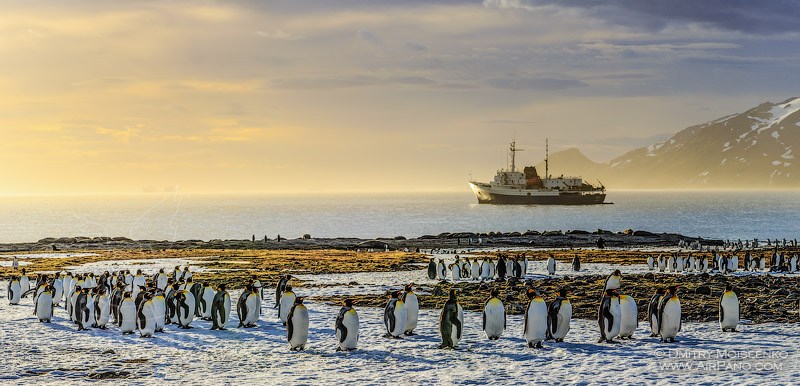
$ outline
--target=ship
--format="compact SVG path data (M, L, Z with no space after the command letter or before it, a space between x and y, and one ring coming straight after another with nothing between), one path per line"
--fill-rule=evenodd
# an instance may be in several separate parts
M541 179L534 166L525 166L522 171L516 171L515 154L523 149L517 149L515 140L510 143L510 168L499 170L491 183L486 183L470 180L469 185L476 196L480 204L519 205L586 205L603 204L606 196L605 188L601 183L597 186L584 182L581 177L568 177L562 176L552 179L549 173L549 144L546 138L545 155L545 176Z

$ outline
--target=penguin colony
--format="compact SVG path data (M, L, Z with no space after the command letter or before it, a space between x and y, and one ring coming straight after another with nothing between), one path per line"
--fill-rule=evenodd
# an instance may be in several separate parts
M128 271L111 273L76 275L61 272L53 276L38 275L32 288L23 268L22 275L12 277L8 285L8 300L11 305L19 304L20 300L33 293L34 314L39 321L49 323L53 316L53 310L62 303L69 318L80 331L95 328L105 330L111 322L124 334L138 333L142 338L151 338L164 330L165 325L173 324L182 329L189 329L195 318L212 321L212 330L225 330L229 325L232 302L224 284L216 288L194 282L189 268L176 267L169 275L162 270L150 277L138 270L135 275ZM540 349L545 341L563 342L570 329L572 306L569 299L569 288L559 288L549 305L537 288L528 288L522 330L527 346ZM607 279L601 292L597 318L600 343L613 343L615 338L631 339L638 325L638 311L635 299L622 293L622 273L617 269ZM287 332L287 341L292 351L304 351L309 335L309 311L303 303L305 298L294 293L290 282L292 275L282 275L276 286L274 307ZM647 318L652 337L660 337L662 342L674 342L681 329L681 309L677 285L658 289L648 303ZM384 311L385 337L395 339L415 335L419 314L419 300L411 283L402 290L391 292ZM468 272L470 278L485 280L511 273L512 277L523 276L529 261L522 255L507 260L501 255L497 262L458 260L450 266L451 272ZM452 288L439 316L440 348L455 349L464 335L464 311L458 300L458 290ZM263 294L261 282L255 276L246 285L235 305L240 328L255 328L262 311ZM336 319L335 330L338 351L348 351L358 348L359 316L351 299L345 299ZM508 327L505 307L497 288L491 288L482 313L482 328L489 340L499 340ZM739 301L732 285L727 285L719 301L719 320L722 331L735 331L739 321ZM648 265L655 269L657 261L682 266L693 259L674 256L648 259ZM431 259L427 275L444 280L448 269L440 259L438 263ZM724 274L730 266L726 264L736 259L721 257L715 265ZM547 263L548 275L555 273L555 259L550 255ZM581 265L577 258L572 263L573 269Z

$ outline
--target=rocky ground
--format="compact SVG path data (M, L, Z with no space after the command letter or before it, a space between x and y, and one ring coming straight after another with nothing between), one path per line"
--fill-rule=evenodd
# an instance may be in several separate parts
M647 303L657 288L674 284L681 286L679 293L684 321L702 322L718 320L718 302L726 283L732 283L740 299L741 307L741 317L755 323L776 322L798 322L798 302L800 298L800 277L774 276L765 275L753 276L729 276L702 274L690 274L682 275L649 273L624 276L621 292L635 298L638 305L640 320L647 320ZM473 282L453 283L443 282L432 287L424 286L420 288L431 295L420 295L421 308L441 309L451 288L457 288L460 292L460 303L466 310L481 311L491 288L498 288L510 314L523 314L526 301L526 291L529 286L539 289L548 302L555 297L556 289L567 286L571 289L570 299L573 306L573 317L592 319L596 318L600 295L607 277L598 275L584 276L566 276L542 280L477 283ZM363 295L353 297L359 305L380 307L386 305L387 295ZM322 300L337 301L333 297Z
M408 238L401 236L371 240L347 238L305 238L274 240L187 240L177 241L155 240L133 240L123 237L71 237L47 238L28 243L0 243L0 252L32 252L37 251L141 249L157 250L166 249L182 250L203 249L242 250L303 250L326 249L365 249L369 248L399 250L408 249L500 247L546 247L550 248L579 247L595 247L598 238L602 237L607 247L654 246L676 246L679 240L692 241L698 240L705 245L720 245L723 241L690 237L671 233L656 233L629 230L618 232L599 230L592 232L577 230L559 231L545 231L467 233L444 233L437 235L427 235L416 238Z

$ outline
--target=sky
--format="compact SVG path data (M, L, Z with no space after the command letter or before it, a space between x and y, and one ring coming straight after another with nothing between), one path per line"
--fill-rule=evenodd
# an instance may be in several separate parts
M505 164L507 144L514 138L524 150L517 163L534 164L544 158L544 138L549 138L552 151L576 147L596 162L605 162L635 148L663 140L686 127L745 110L765 101L778 102L800 94L800 1L682 0L560 0L467 0L151 1L2 1L0 9L0 194L148 193L175 190L188 193L466 191L468 179L489 180Z

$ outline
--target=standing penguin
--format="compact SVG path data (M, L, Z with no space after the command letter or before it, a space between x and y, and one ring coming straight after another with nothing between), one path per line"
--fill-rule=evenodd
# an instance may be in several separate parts
M259 299L258 290L251 285L247 285L246 289L240 297L237 306L237 312L240 322L238 327L250 328L255 327L259 317L259 302L258 304ZM291 287L287 285L287 291L291 291ZM281 308L281 312L285 311ZM287 313L287 319L288 317L288 311Z
M335 327L335 332L338 343L337 351L348 351L356 349L359 335L359 317L353 305L352 299L346 299L336 318Z
M499 256L496 266L496 271L498 280L503 281L505 280L507 273L507 265L505 257L502 255Z
M678 332L681 330L681 307L679 299L677 295L678 287L674 285L667 288L667 293L662 298L659 307L659 333L662 342L674 342Z
M190 291L183 289L185 290L178 290L174 297L176 308L177 320L179 328L186 329L193 328L189 325L194 321L194 313L196 305L195 299L193 295Z
M164 328L165 326L167 309L165 297L163 291L157 288L152 297L153 305L153 310L155 322L154 332L164 332Z
M499 297L499 290L495 288L491 290L489 299L486 301L483 312L483 328L489 340L498 340L507 327L506 314L504 305L502 301Z
M492 276L492 272L491 268L492 264L490 263L489 259L485 259L481 264L480 271L480 277L481 281L490 279Z
M88 288L82 288L80 292L77 296L75 304L75 319L78 325L78 331L87 330L89 325L93 322L90 318L88 304Z
M437 276L437 265L433 256L430 260L428 264L427 271L427 275L430 280L435 280Z
M288 283L293 277L287 274L288 275L282 275L276 287L275 300L275 304L273 308L278 308L279 306L281 297Z
M63 282L61 278L60 279L60 273L55 276L52 282L53 290L54 291L53 296L54 307L59 307L61 300L63 296Z
M651 331L651 337L656 337L659 333L659 326L658 322L659 318L659 305L661 299L665 293L665 288L657 288L656 292L651 298L648 304L648 309L647 313L648 321Z
M292 286L287 284L281 298L278 313L281 321L283 325L287 324L288 315L291 308L294 304L294 300L296 299L296 294L292 290Z
M294 299L294 304L289 312L287 323L287 339L290 345L290 349L293 351L299 351L304 350L308 338L309 322L309 317L307 308L303 304L304 297L298 297Z
M577 272L580 271L581 265L580 257L576 254L573 259L572 262L572 269Z
M619 295L621 315L619 337L622 339L631 339L638 325L638 307L635 299L628 295Z
M664 256L660 255L659 255L657 259L657 267L659 272L665 272L666 268L666 259Z
M522 278L524 273L523 273L521 264L520 264L519 260L515 258L512 263L513 264L512 271L513 272L513 276L518 278Z
M564 338L569 331L572 314L572 305L567 297L569 289L563 288L557 291L557 296L548 308L548 328L547 335L548 339L553 339L557 342L563 342Z
M475 258L472 263L470 269L470 275L473 280L479 280L481 275L481 266L477 258Z
M53 315L53 290L51 286L47 285L43 291L36 297L35 310L35 314L39 322L43 322L50 323Z
M123 295L119 310L119 315L118 324L120 331L124 334L132 334L136 328L136 312L134 300L131 296L131 293L126 291Z
M442 342L439 348L451 348L455 349L457 345L462 337L463 321L463 309L458 302L457 295L457 290L451 289L448 298L440 315L439 322L439 326Z
M163 268L161 268L157 274L155 276L154 280L156 284L156 287L163 291L167 289L166 288L168 281L168 276L165 272Z
M229 320L231 309L231 299L229 294L227 293L225 284L221 284L218 288L211 305L212 330L225 330L225 326Z
M553 255L550 255L547 260L547 267L548 275L554 275L556 270L556 260L555 260Z
M406 285L401 297L401 298L405 305L407 316L406 326L405 328L404 335L408 336L417 335L412 331L417 327L419 311L419 301L417 296L413 290L413 283Z
M152 295L149 293L145 293L144 300L137 311L137 327L140 332L140 337L145 338L151 338L155 332L155 318L154 305L152 299Z
M454 283L460 281L461 277L461 266L459 262L456 262L450 266L451 271L451 275Z
M95 320L94 321L94 327L102 329L106 329L106 326L110 320L111 308L110 302L110 298L107 293L107 291L104 287L99 290L98 295L94 303L95 312L94 313Z
M398 339L400 338L404 331L407 323L407 311L404 302L399 297L400 293L399 291L391 292L391 296L385 308L384 315L384 321L387 331L386 337Z
M19 269L19 262L17 256L13 256L12 259L12 269L15 271Z
M649 271L653 271L655 267L655 261L652 255L648 255L647 258L647 263L648 269Z
M524 317L524 326L523 331L527 344L529 348L542 348L542 343L547 337L548 313L548 309L544 300L539 294L537 290L528 288L527 295L529 301L526 307Z
M725 292L721 295L719 303L719 320L722 331L724 332L728 331L735 332L739 322L740 310L740 306L738 298L731 284L726 284Z
M18 305L21 299L22 290L19 282L19 278L15 276L12 276L9 282L7 289L7 295L10 305Z
M598 313L598 320L601 336L599 342L613 343L613 339L619 334L621 323L621 313L620 300L616 289L607 289L601 301Z
M19 280L22 292L23 293L27 292L30 288L30 280L27 275L26 270L25 268L21 268L21 273L19 277Z
M211 321L211 309L214 298L216 294L212 287L204 283L203 287L203 291L199 299L200 301L200 306L201 316L202 320Z
M438 280L446 280L447 276L447 269L443 259L440 259L437 265L437 276Z

